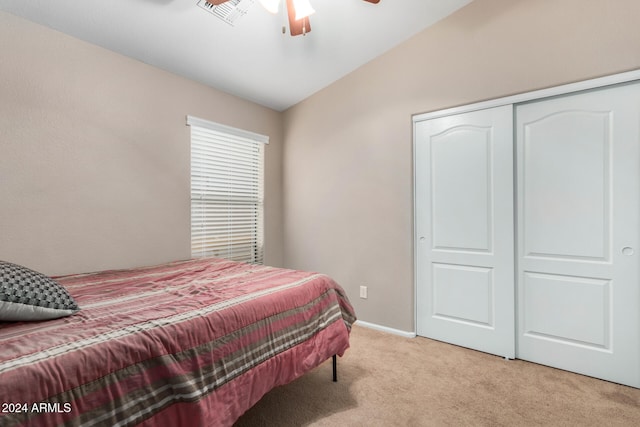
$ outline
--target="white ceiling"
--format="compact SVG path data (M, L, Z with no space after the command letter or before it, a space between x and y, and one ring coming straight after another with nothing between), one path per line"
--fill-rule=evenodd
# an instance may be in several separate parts
M316 11L310 18L312 31L305 36L282 35L282 27L287 22L282 5L280 14L271 15L256 1L249 11L232 26L197 6L197 0L0 0L0 9L149 64L280 111L295 104L467 4L472 0L381 0L378 5L359 0L309 0Z

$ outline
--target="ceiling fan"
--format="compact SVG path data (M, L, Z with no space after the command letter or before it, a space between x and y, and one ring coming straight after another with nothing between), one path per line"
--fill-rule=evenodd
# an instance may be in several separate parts
M290 33L292 36L303 35L311 31L309 16L315 12L308 0L285 0L288 16ZM278 12L278 8L281 0L258 0L265 9L274 14ZM206 4L216 7L230 1L231 0L206 0ZM381 0L363 0L373 4L378 4ZM283 34L285 31L283 26Z

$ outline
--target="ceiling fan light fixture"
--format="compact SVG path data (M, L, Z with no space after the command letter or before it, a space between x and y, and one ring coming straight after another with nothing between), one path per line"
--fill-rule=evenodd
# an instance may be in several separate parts
M280 0L259 0L262 6L269 12L273 14L275 14L278 12Z
M308 0L293 0L293 3L295 11L295 19L298 20L305 18L311 15L315 12Z

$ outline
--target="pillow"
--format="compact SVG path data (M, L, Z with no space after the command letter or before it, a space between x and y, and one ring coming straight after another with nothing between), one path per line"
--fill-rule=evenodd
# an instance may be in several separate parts
M64 287L52 279L42 274L24 267L0 260L0 321L48 320L70 315L78 311L79 307Z

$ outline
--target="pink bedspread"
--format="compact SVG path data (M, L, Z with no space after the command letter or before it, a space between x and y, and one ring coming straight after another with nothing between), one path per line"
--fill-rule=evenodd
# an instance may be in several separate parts
M61 425L86 426L229 426L272 388L289 382L315 367L334 354L342 355L349 345L349 331L356 316L341 287L326 275L239 263L220 259L208 258L145 268L66 276L58 278L80 305L81 311L69 317L41 322L0 323L0 426L38 426Z

